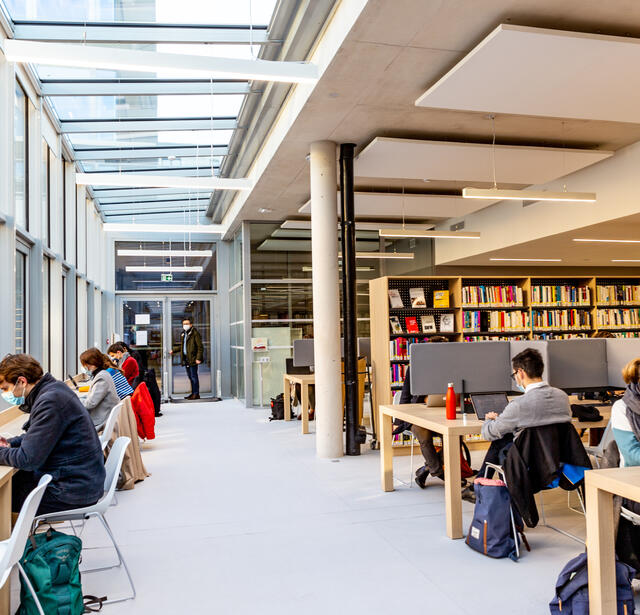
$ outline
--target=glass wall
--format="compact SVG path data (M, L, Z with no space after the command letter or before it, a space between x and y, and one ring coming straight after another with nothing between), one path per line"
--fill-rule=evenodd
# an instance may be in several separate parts
M21 86L16 81L14 100L14 126L13 145L14 159L13 163L14 171L14 191L15 219L18 226L28 229L28 100Z
M51 203L50 176L50 149L46 141L42 138L41 151L41 204L42 226L42 235L44 246L50 246L50 207Z
M27 352L27 330L26 326L27 318L27 291L28 287L27 282L27 270L28 253L19 248L16 252L15 279L15 353L23 353Z
M49 258L44 257L43 262L43 275L42 296L43 314L42 357L42 364L45 371L50 371L51 367L50 342L51 328L51 313L50 309L51 303L50 271L51 267Z
M243 246L242 233L240 229L234 237L230 253L229 268L229 298L230 334L231 394L238 399L245 398L244 365L244 299L243 276Z

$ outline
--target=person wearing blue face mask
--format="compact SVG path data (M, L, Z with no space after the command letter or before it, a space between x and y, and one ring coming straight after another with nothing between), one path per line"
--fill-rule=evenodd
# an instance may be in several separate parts
M12 511L19 512L23 503L42 475L49 474L53 477L41 500L38 515L92 505L103 495L105 474L103 453L97 434L89 414L75 393L66 385L44 371L35 358L25 354L6 355L0 362L0 390L6 402L20 405L20 409L28 415L24 434L16 437L7 439L0 437L0 464L10 466L19 470L12 479Z
M541 353L533 348L527 348L512 358L513 372L511 376L519 390L524 394L513 399L499 415L494 412L487 413L482 428L482 437L491 442L479 473L483 477L486 463L502 464L508 450L519 433L525 428L571 421L570 400L565 392L549 385L543 381L544 363ZM473 502L475 497L471 485L462 492L463 499Z

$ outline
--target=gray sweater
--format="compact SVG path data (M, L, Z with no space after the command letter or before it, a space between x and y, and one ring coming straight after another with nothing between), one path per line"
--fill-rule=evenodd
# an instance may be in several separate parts
M541 385L528 388L527 392L511 401L496 420L486 420L482 426L482 437L486 440L492 441L503 437L509 433L513 433L517 436L524 428L571 421L570 401L566 393L545 383L541 383Z
M91 381L89 393L83 401L84 406L89 412L94 426L98 429L105 423L112 408L120 402L113 379L107 370L101 370Z

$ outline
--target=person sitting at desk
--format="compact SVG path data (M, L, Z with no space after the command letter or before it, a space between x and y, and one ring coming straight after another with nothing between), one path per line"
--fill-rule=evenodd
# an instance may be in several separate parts
M487 413L485 421L482 426L482 437L491 442L478 475L483 477L487 462L501 465L516 436L525 428L572 421L569 398L565 392L549 385L542 380L544 361L539 351L531 348L527 348L512 358L513 372L511 376L524 395L515 398L508 404L500 415L494 412ZM465 500L475 502L473 484L463 490L462 496Z
M128 396L133 395L134 390L125 377L120 369L116 365L107 355L103 355L105 358L105 362L108 362L109 366L105 369L112 377L119 399L121 400Z
M90 348L82 353L79 358L84 368L88 371L92 378L88 395L83 401L85 407L89 413L96 429L100 429L106 421L111 411L120 401L113 379L107 369L111 366L111 362L98 348Z
M122 371L128 382L133 387L134 382L139 376L140 372L138 362L130 354L126 345L122 342L117 342L108 347L107 353L113 362L114 361Z
M0 388L3 398L12 405L20 405L20 409L29 415L24 434L17 437L7 439L0 437L0 464L11 466L19 470L12 478L12 511L19 512L26 498L44 474L49 474L53 477L42 498L37 514L44 514L93 505L103 496L105 473L103 452L95 429L87 412L74 391L48 373L44 374L41 365L29 354L6 355L0 363Z

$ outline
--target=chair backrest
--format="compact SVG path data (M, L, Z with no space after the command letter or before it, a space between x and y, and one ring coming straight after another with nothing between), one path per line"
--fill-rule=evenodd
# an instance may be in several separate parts
M102 432L99 437L103 451L105 449L112 435L121 410L124 404L120 401L111 411L106 421Z
M402 395L402 391L396 391L393 396L393 400L392 404L394 405L398 405L400 404L400 400Z
M105 464L105 473L104 494L100 501L95 506L103 511L107 510L113 499L126 449L131 441L130 437L122 436L116 439L112 446Z
M609 444L613 441L614 437L612 426L612 422L610 418L601 438L600 442L594 451L596 456L600 457L604 456L604 452Z
M7 549L0 564L0 575L14 566L20 559L24 553L25 545L29 536L36 513L39 506L45 490L52 478L50 474L45 474L41 478L36 488L32 490L25 500L22 506L17 520L8 543Z

